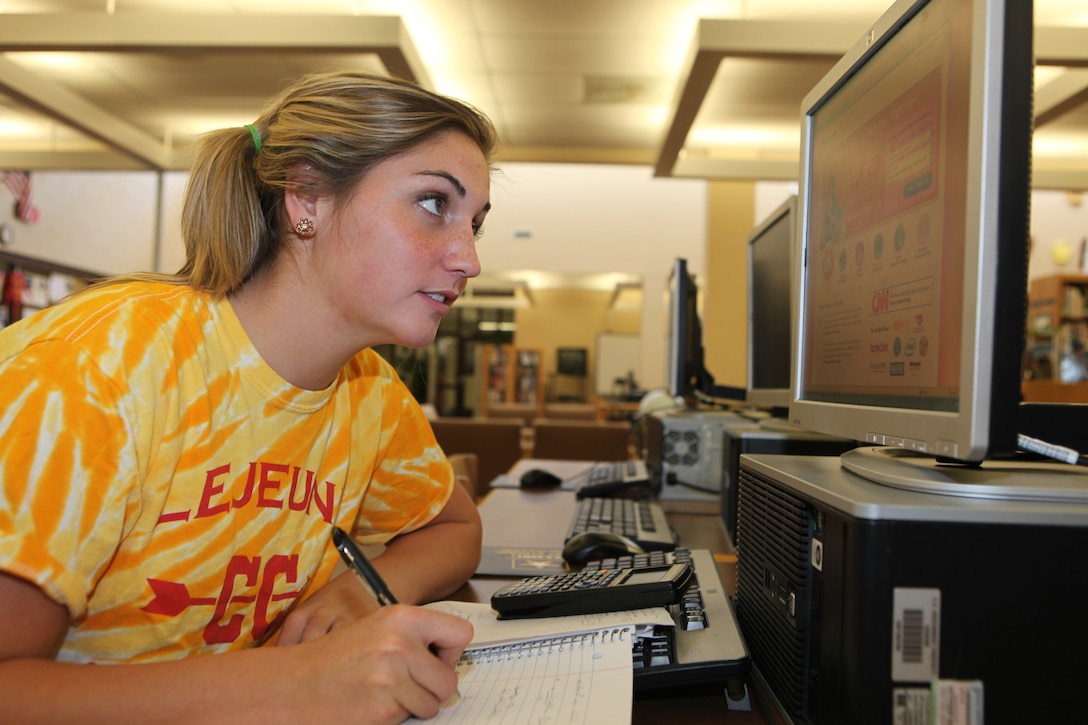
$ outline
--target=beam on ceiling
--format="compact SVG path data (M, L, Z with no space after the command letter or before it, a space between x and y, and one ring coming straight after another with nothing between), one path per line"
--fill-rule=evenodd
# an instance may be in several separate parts
M122 119L100 108L62 86L33 74L7 58L0 56L0 87L22 103L138 161L146 168L172 168L174 164L171 151L158 141Z
M738 159L688 157L677 159L672 176L686 178L704 178L738 180L795 181L799 178L799 160Z
M1035 126L1037 128L1051 122L1088 101L1088 68L1067 68L1062 74L1036 90L1034 98Z
M1037 64L1072 67L1088 67L1088 27L1074 27L1040 26L1035 28L1034 39L1034 46Z
M1032 189L1064 190L1075 190L1088 191L1088 166L1081 168L1048 168L1035 165L1032 170Z
M150 169L148 165L131 156L111 151L0 151L0 169L29 169L39 171L100 171L104 170L119 171L141 171Z
M720 65L729 58L841 58L864 33L866 26L848 23L804 23L711 19L700 19L681 72L679 85L671 106L672 113L654 165L654 175L722 179L796 180L799 164L790 162L716 158L683 158L682 153L688 136ZM1036 27L1034 39L1037 64L1076 67L1078 72L1067 71L1068 79L1042 95L1042 124L1088 101L1078 68L1088 67L1088 27ZM1034 183L1039 189L1041 179L1054 180L1070 178L1067 173L1053 174L1045 171Z
M860 36L866 26L855 23L829 23L718 19L703 18L698 21L693 40L682 66L679 86L672 103L673 113L660 148L654 170L654 176L673 176L678 157L720 65L728 57L779 59L836 59L842 56Z
M35 15L5 15L0 28L0 51L70 51L184 53L207 51L230 52L276 51L283 52L375 53L391 74L430 88L431 81L402 19L391 15L355 16L144 14L64 13Z
M0 51L107 52L152 52L162 54L190 54L203 51L236 52L271 50L282 53L308 51L376 53L391 76L407 79L429 89L434 86L400 16L286 16L184 15L75 13L39 15L5 15L0 28ZM29 73L11 61L0 56L0 89L45 115L90 136L147 167L162 169L184 168L189 156L180 156L143 131L59 85ZM43 168L52 164L39 153L34 168Z

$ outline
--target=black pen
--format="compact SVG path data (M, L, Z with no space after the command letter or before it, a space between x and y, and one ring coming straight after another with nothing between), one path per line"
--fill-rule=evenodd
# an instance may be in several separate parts
M397 600L392 594L378 573L372 566L354 540L342 529L338 527L333 527L332 532L333 543L348 567L373 594L381 606L396 604Z

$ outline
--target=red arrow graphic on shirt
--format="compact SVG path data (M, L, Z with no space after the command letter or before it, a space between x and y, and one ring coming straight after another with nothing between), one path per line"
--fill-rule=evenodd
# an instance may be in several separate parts
M152 613L170 616L177 616L190 606L197 605L215 605L218 600L214 597L192 597L184 584L149 578L148 582L155 596L142 610ZM239 595L230 597L230 603L247 603L255 601L256 597L252 595ZM280 598L287 598L298 596L296 592L278 597L273 596L273 600Z
M177 616L190 606L195 605L214 605L216 601L215 597L195 598L190 595L187 588L184 584L149 578L148 582L155 595L151 602L144 606L143 610L151 613L172 616Z

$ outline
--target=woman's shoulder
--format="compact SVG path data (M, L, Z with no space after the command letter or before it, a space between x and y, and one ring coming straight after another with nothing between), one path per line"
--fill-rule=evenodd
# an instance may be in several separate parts
M173 325L199 325L210 315L214 303L207 295L187 286L155 281L127 281L92 287L32 315L10 329L26 345L50 340L92 345L97 338L105 342L121 339L132 342L135 336L154 336L155 329Z

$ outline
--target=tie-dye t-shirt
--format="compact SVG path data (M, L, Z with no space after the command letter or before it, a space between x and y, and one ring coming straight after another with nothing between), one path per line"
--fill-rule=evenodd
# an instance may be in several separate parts
M58 657L66 661L103 663L153 661L246 647L296 598L309 595L329 579L337 559L329 539L333 524L352 531L363 544L378 544L423 525L439 513L451 494L454 477L421 410L391 367L369 349L355 356L326 390L306 391L287 384L259 357L227 300L163 282L130 282L89 291L0 332L0 569L32 582L68 609L73 620Z

